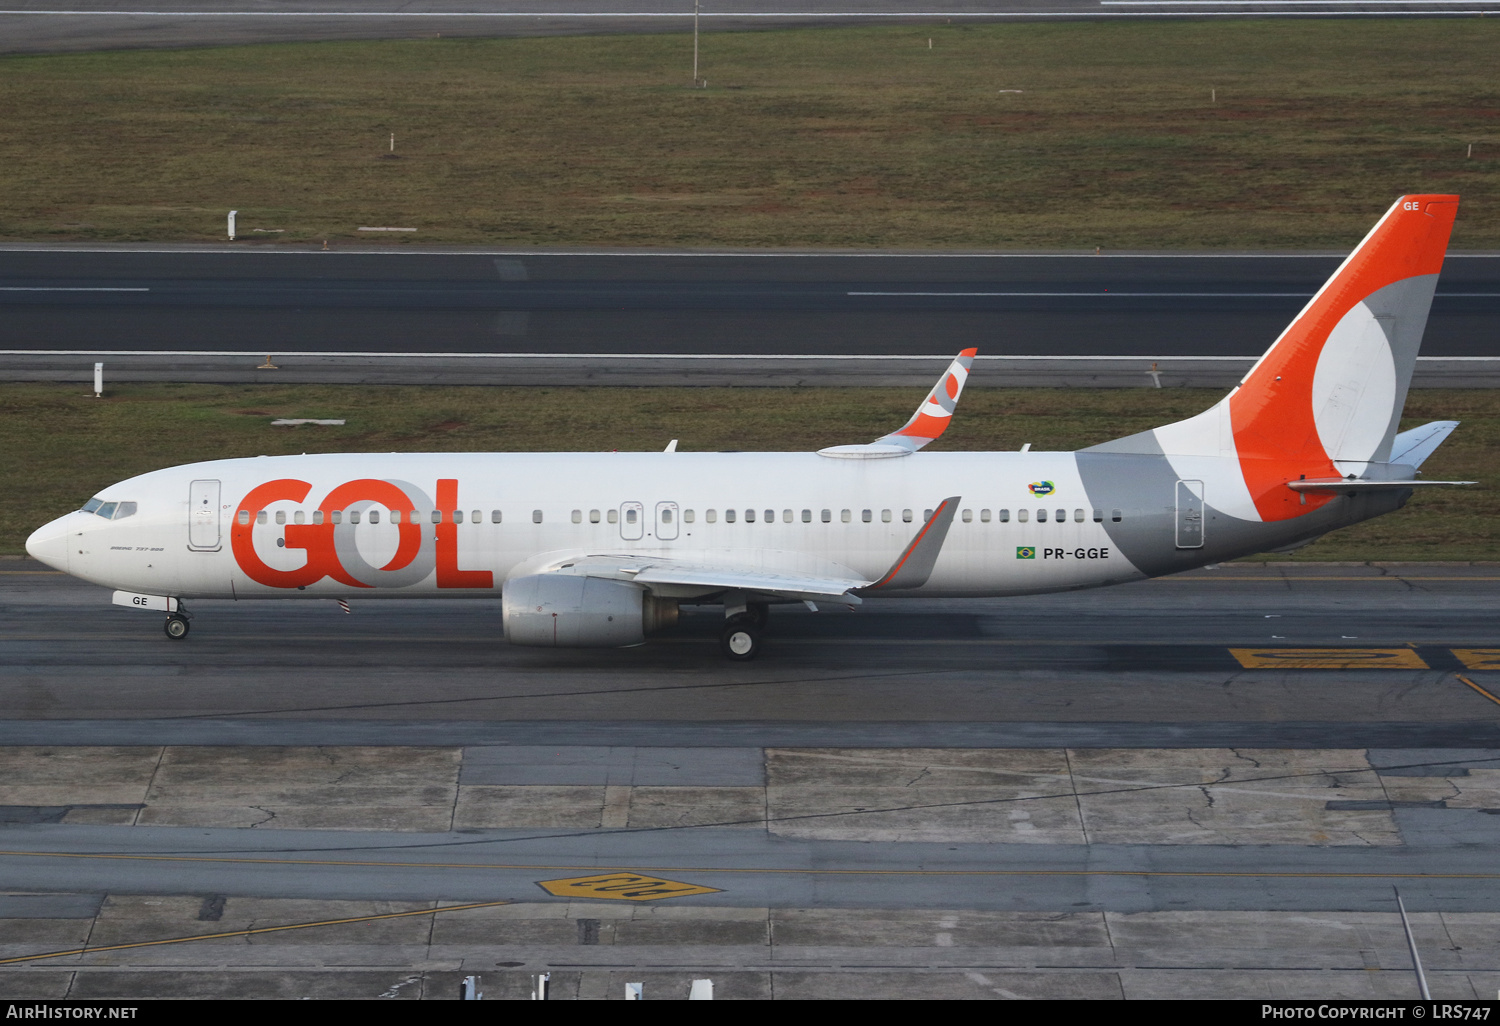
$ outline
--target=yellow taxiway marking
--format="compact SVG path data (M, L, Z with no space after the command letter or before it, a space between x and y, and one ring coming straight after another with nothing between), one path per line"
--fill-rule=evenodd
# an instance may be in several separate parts
M1500 649L1492 648L1480 648L1478 649L1451 649L1453 655L1463 663L1465 667L1471 670L1500 670Z
M510 900L504 900L439 907L435 908L275 926L102 946L95 946L0 959L0 965L110 951L247 936L267 933L365 922L506 905L511 904Z
M1410 648L1232 648L1228 650L1246 669L1267 668L1298 669L1428 669L1428 665Z
M1186 871L1130 869L957 869L951 870L776 867L670 866L650 868L652 874L697 874L925 877L1060 877L1071 876L1193 878L1384 879L1457 879L1500 880L1500 871L1475 873L1242 871ZM384 868L453 869L523 872L550 872L644 874L642 870L619 867L591 867L572 865L458 863L293 859L41 851L0 851L0 857L30 857L240 864ZM413 915L508 903L492 902L389 915Z
M1500 704L1500 698L1463 675L1456 674L1457 679L1484 697L1497 704Z
M638 873L621 872L542 881L537 884L545 891L553 896L593 899L642 901L699 894L718 893L721 889L668 880Z

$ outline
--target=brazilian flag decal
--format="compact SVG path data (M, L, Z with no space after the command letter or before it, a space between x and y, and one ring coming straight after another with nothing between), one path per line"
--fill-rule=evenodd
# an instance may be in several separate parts
M1016 559L1034 559L1036 551L1034 547L1018 547L1016 550Z

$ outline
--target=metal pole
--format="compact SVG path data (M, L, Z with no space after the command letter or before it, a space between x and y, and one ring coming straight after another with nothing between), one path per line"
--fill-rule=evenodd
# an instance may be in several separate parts
M1419 956L1410 924L1398 888L1393 887L1395 894L1413 966L1417 979L1421 999L1431 1000L1431 996Z
M699 81L699 22L700 0L694 0L694 30L693 53L693 83L696 88Z

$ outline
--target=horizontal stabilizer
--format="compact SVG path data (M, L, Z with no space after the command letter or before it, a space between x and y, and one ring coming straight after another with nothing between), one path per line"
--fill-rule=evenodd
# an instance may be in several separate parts
M1459 425L1459 421L1437 421L1395 435L1389 462L1418 468Z
M1397 480L1369 480L1337 478L1296 480L1287 482L1287 487L1297 492L1343 492L1366 491L1393 491L1414 488L1442 486L1465 486L1477 484L1473 481Z

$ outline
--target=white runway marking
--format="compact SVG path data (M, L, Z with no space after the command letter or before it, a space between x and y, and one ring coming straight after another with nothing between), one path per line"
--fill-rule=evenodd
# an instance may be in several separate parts
M9 292L149 292L150 288L122 287L28 287L13 286L9 287L0 287L0 291Z

